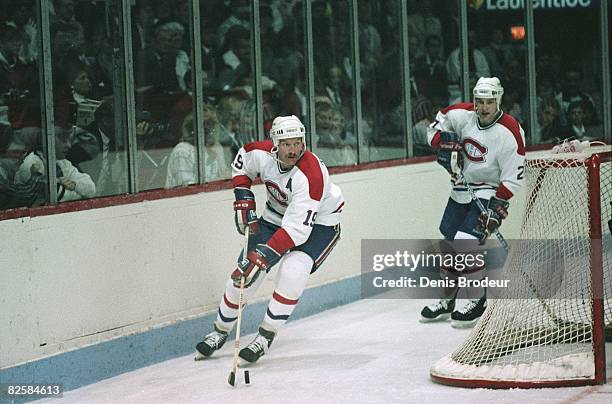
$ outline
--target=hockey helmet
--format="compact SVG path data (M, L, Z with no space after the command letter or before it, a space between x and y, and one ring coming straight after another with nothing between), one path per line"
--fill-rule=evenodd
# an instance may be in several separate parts
M501 101L504 90L501 85L500 80L496 77L481 77L477 82L473 90L474 102L476 98L487 99L496 99L498 111L501 105Z
M301 121L294 115L289 116L279 116L274 119L269 134L274 145L274 149L277 149L281 139L300 138L305 145L305 128Z

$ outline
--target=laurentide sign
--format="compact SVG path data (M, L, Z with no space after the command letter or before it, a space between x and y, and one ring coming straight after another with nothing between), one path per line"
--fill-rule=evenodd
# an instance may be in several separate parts
M574 9L595 8L599 6L600 0L531 0L534 9ZM479 11L494 11L517 10L523 9L527 0L470 0L469 3L472 8Z

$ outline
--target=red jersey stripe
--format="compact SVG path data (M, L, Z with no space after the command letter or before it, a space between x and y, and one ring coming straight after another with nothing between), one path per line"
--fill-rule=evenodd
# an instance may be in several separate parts
M255 150L260 150L268 152L272 151L273 143L271 140L266 140L264 141L258 141L249 143L245 145L244 146L245 151L248 152Z
M232 178L232 184L234 188L238 187L249 188L251 187L252 181L247 175L238 175Z
M295 305L297 304L299 299L294 299L296 300L286 298L278 293L279 292L274 291L273 294L273 299L277 301L282 304L289 305Z
M223 299L224 299L224 303L230 308L233 309L237 309L239 308L238 304L231 303L228 299L226 295L227 294L224 294Z
M440 131L437 131L434 135L431 142L431 146L433 150L437 150L439 148L440 140L441 134L440 136Z
M508 188L507 189L503 183L501 183L496 192L496 197L500 198L501 199L508 200L512 198L513 194Z
M306 151L300 160L298 161L297 166L304 174L308 181L310 198L317 201L321 201L323 190L323 174L318 159L310 151Z
M507 128L513 135L517 144L517 153L522 156L525 156L525 146L521 136L519 123L517 122L515 118L510 115L504 113L498 122L500 124Z
M441 114L446 114L451 110L458 109L462 109L470 111L474 110L474 104L472 103L457 103L459 104L454 104L440 110Z
M290 236L284 228L279 228L273 235L268 242L268 246L275 250L275 251L281 255L288 250L296 246L295 244Z

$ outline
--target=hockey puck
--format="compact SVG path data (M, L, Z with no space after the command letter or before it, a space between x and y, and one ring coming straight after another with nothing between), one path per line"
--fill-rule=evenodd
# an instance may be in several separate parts
M250 375L248 370L245 370L244 373L244 378L245 384L250 384Z

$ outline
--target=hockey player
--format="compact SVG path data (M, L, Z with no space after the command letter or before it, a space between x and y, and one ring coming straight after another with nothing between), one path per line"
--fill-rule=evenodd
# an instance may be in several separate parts
M455 104L439 111L435 120L428 129L428 140L432 148L437 151L437 160L451 175L451 192L439 228L445 240L478 239L483 243L487 236L496 230L508 214L509 200L522 187L525 151L524 132L517 120L500 109L503 89L498 78L480 77L473 90L474 102ZM446 296L438 302L423 308L421 322L445 320L450 316L454 327L472 326L486 309L486 296L469 302L462 310L455 310L455 299L458 289L446 290ZM466 187L457 176L459 169L487 210L487 214L482 214Z
M270 131L271 141L253 142L240 149L232 164L232 180L236 200L234 204L236 228L243 235L247 226L250 230L248 249L240 254L237 268L232 272L219 306L213 332L209 333L195 348L201 356L207 357L223 346L237 318L241 276L245 279L244 301L254 294L271 268L279 262L276 286L257 335L246 347L240 350L239 355L246 362L255 362L267 352L280 327L288 320L305 288L309 275L316 271L334 247L340 236L339 218L344 204L341 189L331 182L326 166L312 153L306 150L304 125L294 115L275 118ZM258 174L266 187L267 199L262 217L257 218L255 198L250 188Z

